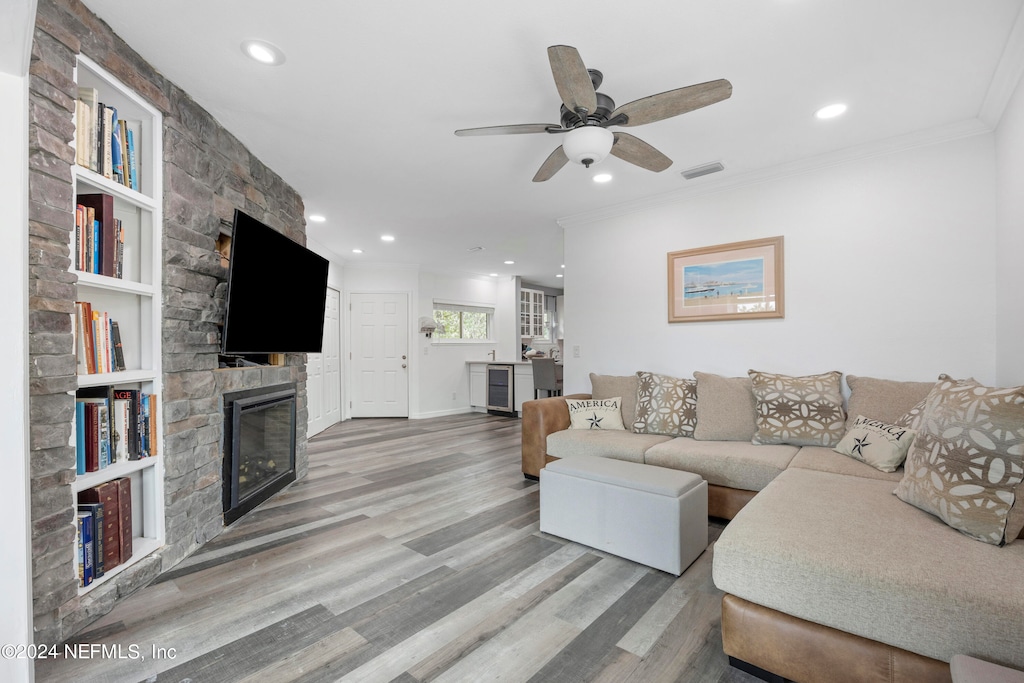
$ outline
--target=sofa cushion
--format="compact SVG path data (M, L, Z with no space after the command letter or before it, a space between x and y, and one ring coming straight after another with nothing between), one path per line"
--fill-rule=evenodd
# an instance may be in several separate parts
M676 436L692 436L696 420L696 380L676 378L640 370L637 374L638 382L636 416L631 429L637 433Z
M719 590L800 618L944 661L961 652L1024 668L1020 620L1024 610L1024 582L1017 580L1024 565L1024 548L1020 543L1001 548L977 543L893 496L891 482L791 468L779 476L742 509L724 530L714 547L713 578Z
M750 370L748 374L751 380L755 403L757 429L751 441L757 444L780 444L830 446L838 444L845 430L845 417L840 382L842 375L838 371L806 376L791 376Z
M947 379L937 383L927 398L919 432L908 454L904 476L895 492L900 499L937 516L952 527L975 539L998 545L1013 541L1024 526L1024 503L1021 483L1024 479L1024 387L996 388Z
M634 434L628 431L578 430L567 429L549 434L546 440L546 450L548 455L560 458L575 456L605 457L639 463L644 463L644 452L653 445L670 440L669 436Z
M905 459L916 432L909 428L891 424L859 415L834 450L839 453L866 463L884 472L895 472Z
M635 375L623 376L598 375L594 373L589 374L592 386L592 399L605 399L617 397L621 397L622 401L621 408L623 422L629 429L635 420L636 404L636 397L638 385L638 380Z
M697 421L693 437L698 440L717 441L750 441L756 431L755 418L756 414L755 403L749 377L726 378L712 373L694 372L697 383L697 403L696 407Z
M796 468L882 480L898 483L902 478L904 474L902 467L893 472L884 472L862 462L836 452L832 449L825 447L806 446L801 448L790 464L788 469Z
M936 382L918 382L898 381L847 375L846 380L850 390L847 413L847 429L851 428L854 420L860 415L894 424L925 398L934 386Z
M565 399L570 417L570 429L619 430L625 429L622 421L621 410L621 397L616 397L605 399Z
M646 452L644 461L648 464L691 472L702 476L709 484L751 491L759 491L778 475L785 470L799 449L791 445L762 446L753 444L722 441L699 441L685 437L679 437L669 441L651 446Z

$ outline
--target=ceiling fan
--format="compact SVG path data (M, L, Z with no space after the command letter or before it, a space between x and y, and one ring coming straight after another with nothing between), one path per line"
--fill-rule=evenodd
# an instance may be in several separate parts
M555 84L562 101L560 124L525 124L494 126L455 130L456 136L469 136L544 133L565 135L563 143L550 154L532 180L538 183L550 179L570 160L588 167L603 160L609 153L632 164L656 172L663 171L673 163L669 158L647 143L627 133L608 131L609 126L631 127L658 121L701 108L729 98L733 92L729 80L721 79L676 89L633 101L617 108L610 97L597 91L603 79L601 71L586 68L576 48L557 44L547 49Z

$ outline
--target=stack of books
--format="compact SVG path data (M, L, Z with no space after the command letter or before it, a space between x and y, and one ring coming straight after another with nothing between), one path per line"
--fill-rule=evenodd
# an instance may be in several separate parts
M120 118L115 108L98 101L99 95L95 88L79 87L75 113L76 127L76 163L120 184L139 191L135 146L135 131L137 127Z
M115 463L156 456L158 452L157 441L153 436L157 430L157 396L139 390L108 387L98 387L91 389L80 389L76 398L76 466L78 474L99 471Z
M132 516L131 483L129 478L118 478L78 493L78 509L76 521L79 586L86 587L112 569L128 560L132 554Z

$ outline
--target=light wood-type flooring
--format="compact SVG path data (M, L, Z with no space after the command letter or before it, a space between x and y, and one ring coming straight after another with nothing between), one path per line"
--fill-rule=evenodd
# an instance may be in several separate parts
M711 581L711 547L680 578L538 532L538 485L520 474L520 421L478 413L424 420L358 419L338 424L309 441L310 475L273 498L82 632L73 642L101 644L88 659L37 662L37 681L189 681L193 682L456 681L654 683L664 681L747 683L758 679L730 668L721 648L720 594ZM709 525L712 541L722 531L721 522Z

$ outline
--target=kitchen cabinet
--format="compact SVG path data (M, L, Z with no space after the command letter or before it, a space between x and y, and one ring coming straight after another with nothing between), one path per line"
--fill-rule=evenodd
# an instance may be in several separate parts
M535 340L546 339L548 334L545 325L545 296L543 291L526 288L520 288L520 327L521 337L529 337Z
M515 410L521 417L523 401L534 400L534 393L533 370L531 364L528 362L515 365L513 374Z
M487 404L487 388L486 363L475 363L469 365L470 371L470 406L473 407L485 408Z

